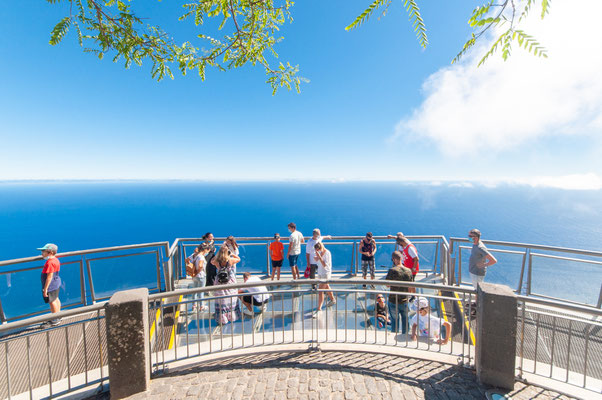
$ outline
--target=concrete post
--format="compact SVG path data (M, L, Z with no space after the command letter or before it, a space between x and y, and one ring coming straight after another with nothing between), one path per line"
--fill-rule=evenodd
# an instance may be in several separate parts
M476 366L478 379L480 383L510 390L514 388L515 378L516 345L517 325L517 303L516 294L507 286L487 283L483 283L478 286L477 309Z
M109 380L111 399L120 399L147 390L150 384L150 359L148 343L149 337L148 302L148 289L143 288L118 292L113 295L106 306L106 325Z

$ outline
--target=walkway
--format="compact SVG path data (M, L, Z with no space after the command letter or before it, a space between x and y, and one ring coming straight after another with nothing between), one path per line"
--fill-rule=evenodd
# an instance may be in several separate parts
M434 400L469 399L484 399L487 388L477 383L475 373L467 368L434 362L388 355L353 352L287 352L236 356L203 362L203 366L195 365L155 378L151 382L151 388L148 392L130 396L129 400L148 399L294 399L320 400L329 399L406 399L430 399ZM569 397L533 386L517 383L514 390L508 394L514 399L569 399ZM95 399L108 399L106 394Z

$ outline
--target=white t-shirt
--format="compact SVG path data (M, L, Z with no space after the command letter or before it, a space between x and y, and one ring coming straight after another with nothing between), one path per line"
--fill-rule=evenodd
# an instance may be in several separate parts
M199 253L199 254L193 256L192 260L191 260L195 267L195 269L199 269L199 267L203 267L202 268L196 276L197 277L205 277L206 275L206 261L205 256L204 256Z
M301 253L301 243L303 239L303 237L302 233L297 230L290 234L289 241L290 250L289 254L292 255L297 255Z
M326 251L322 256L323 261L324 259L324 264L321 263L319 259L317 259L318 269L318 274L320 277L330 275L332 270L332 262L331 253L330 251L326 249Z
M319 236L318 238L314 240L313 237L308 240L306 246L306 254L310 254L309 255L310 264L315 264L319 263L315 256L316 251L315 250L315 244L322 242L322 236Z
M248 293L253 295L254 299L258 302L262 302L270 298L271 294L267 293L268 291L266 286L257 286L255 287L245 288L244 290ZM246 282L246 283L257 282L261 282L260 278L254 276L250 276ZM260 294L253 294L255 293L262 293Z
M440 335L441 324L440 319L436 317L427 313L425 316L419 315L418 311L411 319L410 326L416 323L418 317L419 322L417 328L417 332L418 336L427 336L433 339L438 339ZM430 320L430 335L429 332L429 318Z

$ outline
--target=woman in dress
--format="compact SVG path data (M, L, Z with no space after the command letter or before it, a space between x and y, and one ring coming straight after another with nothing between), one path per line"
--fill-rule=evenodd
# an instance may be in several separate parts
M216 296L231 296L215 300L215 319L221 325L236 321L241 317L241 311L237 295L238 289L218 289L218 286L232 284L236 283L236 279L233 266L240 261L239 257L231 253L227 246L222 246L215 257L213 258L212 263L217 268L217 274L214 280L214 285L217 288L212 292Z

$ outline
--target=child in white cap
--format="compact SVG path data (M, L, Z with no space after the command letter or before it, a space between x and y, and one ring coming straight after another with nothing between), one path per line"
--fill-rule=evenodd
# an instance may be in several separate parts
M428 300L421 296L417 301L417 312L412 318L410 322L412 333L411 340L417 340L417 336L423 336L433 340L440 344L447 344L451 336L451 324L446 321L442 321L431 314ZM440 339L440 333L442 323L445 328L446 335L445 339Z

